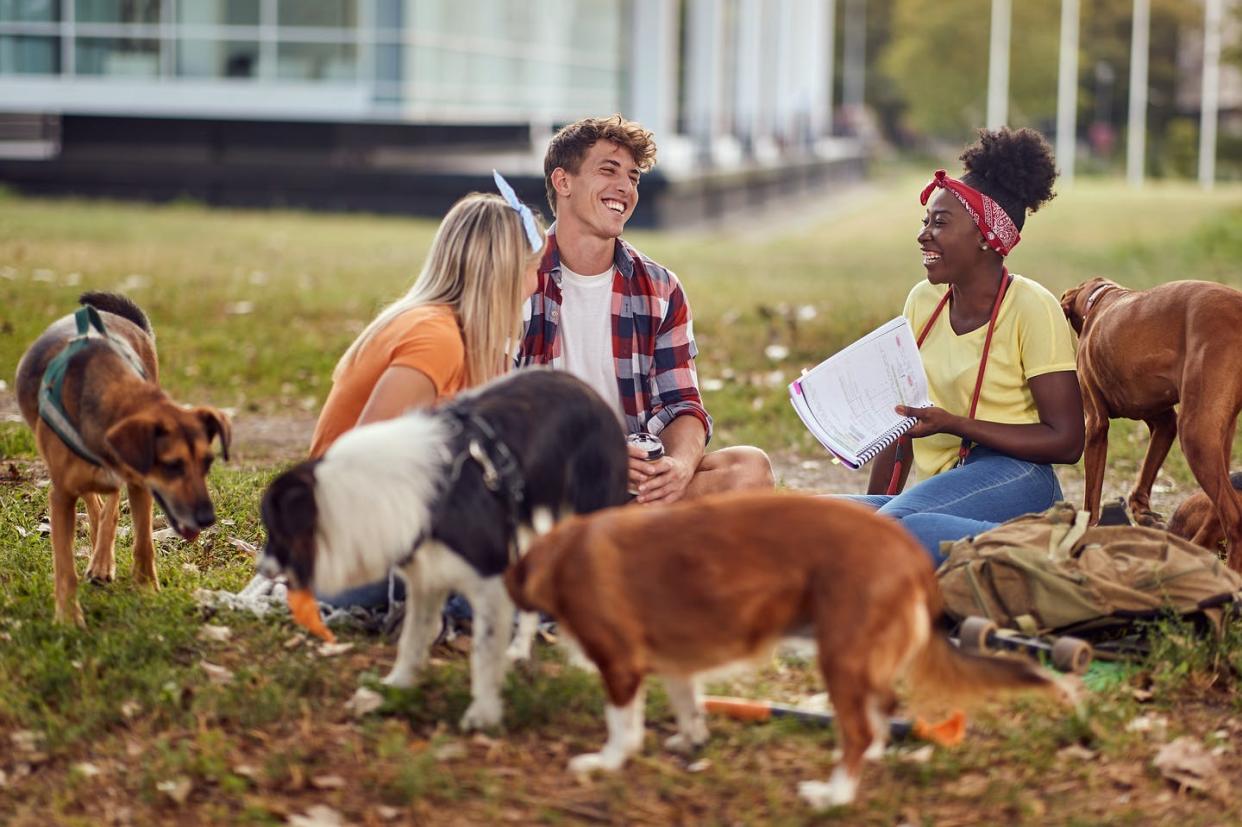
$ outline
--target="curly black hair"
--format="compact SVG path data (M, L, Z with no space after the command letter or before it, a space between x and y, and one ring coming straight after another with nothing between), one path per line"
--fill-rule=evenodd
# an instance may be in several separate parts
M967 148L960 156L966 171L963 182L994 199L1010 217L1018 228L1022 228L1027 210L1034 212L1054 197L1053 184L1058 174L1052 149L1042 134L1035 130L1024 128L1014 131L1003 127L995 131L978 129L978 141Z

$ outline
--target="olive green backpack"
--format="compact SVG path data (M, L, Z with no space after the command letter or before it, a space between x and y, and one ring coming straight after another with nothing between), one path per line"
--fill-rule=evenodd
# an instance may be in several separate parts
M1000 626L1018 629L1028 634L1101 632L1174 613L1180 615L1202 615L1218 630L1228 610L1242 605L1242 576L1231 570L1212 552L1158 529L1130 526L1087 526L1087 514L1062 501L1043 513L1022 516L974 537L942 545L949 555L938 571L946 612L954 619L983 615Z

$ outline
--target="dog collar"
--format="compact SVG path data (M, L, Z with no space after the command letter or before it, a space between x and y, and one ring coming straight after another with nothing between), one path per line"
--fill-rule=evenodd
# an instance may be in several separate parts
M1095 301L1106 291L1117 286L1106 282L1097 286L1088 296L1084 311L1084 317L1090 312Z
M108 332L96 308L90 305L85 305L74 313L78 333L48 365L40 383L38 395L38 411L41 418L75 454L90 464L100 467L104 465L102 458L88 447L63 406L63 385L70 361L75 355L89 346L92 341L100 341L116 350L132 370L146 380L146 372L138 355L128 343ZM92 335L92 329L99 335Z
M449 409L448 413L458 425L465 448L454 460L453 471L449 485L449 489L459 479L464 462L471 461L480 467L483 485L501 501L508 529L510 562L516 561L519 555L517 545L517 528L522 507L525 501L525 481L516 458L511 449L484 418L469 410Z

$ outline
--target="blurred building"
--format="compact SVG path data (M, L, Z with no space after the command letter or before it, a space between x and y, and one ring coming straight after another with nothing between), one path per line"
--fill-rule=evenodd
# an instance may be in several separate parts
M832 137L832 69L838 3L826 0L0 0L0 181L25 191L165 199L185 196L216 204L271 204L437 214L468 188L485 188L493 165L515 178L524 197L542 204L542 151L554 127L588 114L624 113L653 129L662 150L657 174L646 180L637 225L701 218L860 174L861 160L854 141Z

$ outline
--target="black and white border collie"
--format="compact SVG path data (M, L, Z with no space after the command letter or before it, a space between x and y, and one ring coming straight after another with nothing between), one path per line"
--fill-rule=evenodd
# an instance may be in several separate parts
M444 406L353 429L338 439L322 458L301 463L275 478L263 496L262 517L268 534L259 570L270 577L285 575L291 591L309 589L328 594L379 580L395 565L407 584L406 610L396 660L384 683L400 687L411 687L439 630L440 610L450 590L464 594L474 610L471 668L472 702L460 724L465 729L494 727L501 721L500 691L508 661L506 653L515 610L500 577L512 561L561 517L625 503L628 454L617 416L593 390L570 374L544 369L525 369L461 395ZM509 657L527 656L538 616L524 616Z

